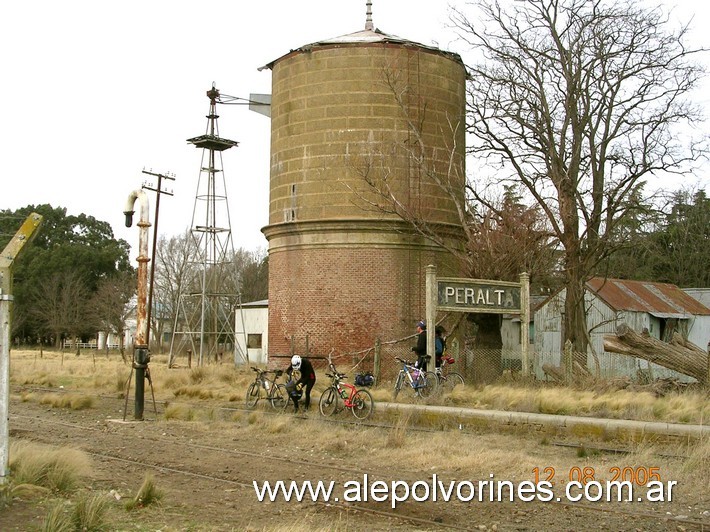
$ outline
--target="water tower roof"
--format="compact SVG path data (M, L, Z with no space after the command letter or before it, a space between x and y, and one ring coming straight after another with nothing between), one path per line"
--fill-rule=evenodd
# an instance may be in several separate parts
M450 57L450 58L462 63L460 56L454 53L445 51L433 46L429 46L393 35L385 33L376 28L372 29L366 29L336 37L319 41L299 47L257 69L262 70L267 68L272 69L275 63L284 58L294 53L309 52L316 48L325 47L376 44L392 44L419 48Z

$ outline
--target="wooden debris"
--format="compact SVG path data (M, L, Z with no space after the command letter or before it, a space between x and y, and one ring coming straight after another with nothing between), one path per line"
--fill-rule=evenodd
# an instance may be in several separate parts
M708 353L696 345L686 340L676 332L673 336L671 342L667 343L652 337L645 331L639 334L634 331L624 323L617 328L616 335L604 335L604 349L607 351L640 358L696 379L701 383L708 383Z

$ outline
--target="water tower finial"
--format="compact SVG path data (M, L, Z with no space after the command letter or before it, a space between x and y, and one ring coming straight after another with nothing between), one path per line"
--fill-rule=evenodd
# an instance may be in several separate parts
M366 20L365 29L367 30L371 30L371 32L374 28L372 20L372 1L368 0L366 3L367 10L366 15Z

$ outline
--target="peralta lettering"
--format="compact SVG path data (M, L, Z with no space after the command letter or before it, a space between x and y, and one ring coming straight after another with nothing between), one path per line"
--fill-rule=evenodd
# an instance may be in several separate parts
M445 289L445 297L444 304L468 305L509 306L513 303L513 298L511 294L508 294L506 290L500 289L493 289L466 287L457 287L447 286Z

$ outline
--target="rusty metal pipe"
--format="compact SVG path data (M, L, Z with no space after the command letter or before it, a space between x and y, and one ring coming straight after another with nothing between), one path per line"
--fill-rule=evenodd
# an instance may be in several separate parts
M139 247L137 285L137 317L136 330L134 338L134 347L133 366L136 370L136 382L134 419L143 420L144 400L144 383L149 362L148 345L147 297L148 293L148 269L147 265L149 261L148 251L149 229L151 225L149 218L149 208L147 196L143 190L138 189L130 192L124 211L126 218L126 226L131 227L133 218L135 201L140 200L140 218L138 223L139 231Z
M147 319L148 270L149 254L149 229L151 225L149 218L149 207L147 195L143 190L138 189L130 192L124 212L126 219L126 228L131 226L134 212L133 208L136 200L140 201L140 218L138 223L139 231L139 256L137 257L138 267L137 292L137 325L134 343L136 347L147 347L147 332L148 328Z

